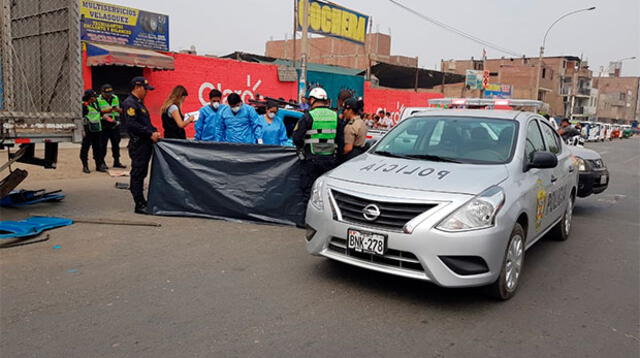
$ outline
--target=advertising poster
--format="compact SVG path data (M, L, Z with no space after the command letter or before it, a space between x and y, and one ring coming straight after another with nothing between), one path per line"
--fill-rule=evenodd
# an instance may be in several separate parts
M484 98L511 98L512 94L512 86L510 85L492 84L488 84L484 92Z
M304 18L303 15L303 5L305 1L308 1L308 32L333 37L357 43L364 45L369 20L368 16L340 6L336 4L313 0L299 0L297 6L298 30L301 31Z
M88 0L81 0L81 40L88 41L110 43L162 51L169 51L169 16L150 12L127 7L114 5Z

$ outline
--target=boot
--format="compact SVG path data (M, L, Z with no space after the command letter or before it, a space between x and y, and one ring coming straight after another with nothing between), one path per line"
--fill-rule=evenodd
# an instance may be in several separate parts
M101 164L96 163L96 171L101 172L107 172L108 168L105 163L99 163Z
M136 202L134 211L136 214L149 215L150 213L148 210L147 202L146 201Z
M83 163L83 170L82 168L83 173L88 174L90 173L89 166L88 168L88 163L84 162Z
M122 169L126 168L126 166L122 164L119 160L120 159L115 159L114 162L113 168L118 168Z

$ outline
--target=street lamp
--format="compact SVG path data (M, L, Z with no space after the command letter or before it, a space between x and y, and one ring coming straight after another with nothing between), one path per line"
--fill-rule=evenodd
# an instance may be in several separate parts
M547 37L552 27L557 23L568 16L582 12L589 11L596 9L593 5L592 7L580 9L568 12L560 17L552 23L546 31L543 40L542 44L540 48L539 59L537 69L536 89L535 94L537 100L539 90L541 73L542 69L542 60Z

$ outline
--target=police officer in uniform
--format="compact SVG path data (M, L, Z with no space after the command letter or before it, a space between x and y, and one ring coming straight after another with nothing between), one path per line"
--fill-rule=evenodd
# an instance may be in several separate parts
M343 156L340 162L344 162L354 158L363 153L364 153L365 149L368 131L366 124L361 118L360 115L362 111L363 103L355 98L348 98L343 105L343 116L345 121L344 138L344 147Z
M344 128L339 120L336 112L328 107L328 101L326 91L319 87L310 90L309 99L311 107L297 123L293 133L293 141L297 148L302 162L302 171L301 184L304 200L308 201L313 183L319 177L336 166L338 153L342 153L344 144Z
M112 154L114 161L113 168L126 168L120 161L120 149L119 147L121 138L120 131L120 115L122 112L119 99L117 95L113 94L113 87L109 84L104 84L101 88L101 94L97 100L102 116L102 143L106 158L106 154L108 143L111 142L112 150Z
M83 99L83 124L84 134L81 145L80 156L83 166L83 172L88 174L90 171L88 165L88 153L90 148L92 148L93 156L96 166L96 171L102 172L106 172L107 169L104 163L104 153L102 145L102 131L100 110L96 101L97 94L94 90L89 89L84 92Z
M123 114L130 139L128 147L129 155L131 159L130 188L135 204L135 212L141 214L147 214L147 202L145 198L143 190L144 180L148 173L148 168L152 153L154 143L158 142L160 138L160 134L152 124L149 113L144 104L143 101L148 91L154 89L144 77L134 77L131 82L132 92L122 104Z

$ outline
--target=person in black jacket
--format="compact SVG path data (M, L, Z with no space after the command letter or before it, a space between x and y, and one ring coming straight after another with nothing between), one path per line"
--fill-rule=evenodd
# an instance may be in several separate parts
M131 82L132 92L122 104L123 114L130 139L128 149L131 160L130 188L135 204L135 212L141 214L147 214L147 202L144 196L143 188L144 180L148 173L148 168L152 153L154 143L158 142L160 138L160 134L152 124L149 113L143 102L148 90L154 89L144 77L134 77Z

